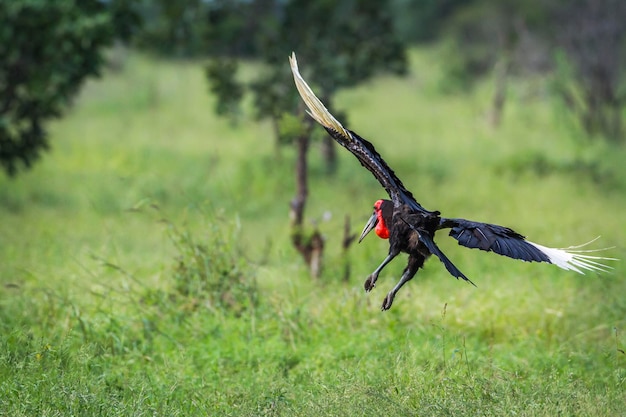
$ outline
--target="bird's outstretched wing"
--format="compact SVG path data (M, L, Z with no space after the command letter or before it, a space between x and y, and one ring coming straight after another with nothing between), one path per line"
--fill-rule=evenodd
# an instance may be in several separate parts
M426 234L422 233L420 236L420 240L425 244L429 251L439 258L446 268L451 275L458 279L462 279L475 286L477 286L459 270L447 257L439 248L431 237Z
M451 228L449 235L457 240L460 245L470 248L475 248L485 251L491 251L504 256L530 262L544 262L554 264L563 269L570 270L583 274L584 270L600 272L610 271L611 267L598 261L618 259L595 256L584 254L592 251L579 250L583 246L560 249L546 247L527 240L524 236L507 227L492 224L476 222L463 219L452 219L442 218L440 222L440 229Z
M431 213L425 209L416 201L411 192L406 189L401 181L383 159L372 144L354 132L345 128L328 110L312 91L299 72L295 52L289 59L296 87L308 110L309 115L327 130L331 137L353 154L365 168L369 170L385 189L389 195L395 206L405 204L417 211Z

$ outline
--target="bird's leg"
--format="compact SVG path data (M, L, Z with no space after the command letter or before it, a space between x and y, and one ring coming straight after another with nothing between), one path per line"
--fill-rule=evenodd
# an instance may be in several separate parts
M399 252L390 250L389 254L384 260L376 269L366 280L364 284L364 287L367 292L371 291L375 286L379 274L386 265L390 262L397 256Z
M420 255L418 256L411 255L408 262L407 266L404 270L400 280L387 295L383 301L382 305L381 310L385 311L390 309L396 294L404 284L412 279L415 275L419 269L424 263L425 259L426 258Z

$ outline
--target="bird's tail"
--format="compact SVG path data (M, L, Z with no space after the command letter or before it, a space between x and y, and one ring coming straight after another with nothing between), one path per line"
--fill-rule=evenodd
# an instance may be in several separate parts
M530 241L525 241L538 249L549 258L549 262L565 270L571 270L584 275L584 270L598 272L608 272L614 268L600 261L617 261L617 258L588 255L588 253L595 253L612 248L607 248L588 250L580 249L599 239L598 237L584 244L565 248L551 248L540 245Z

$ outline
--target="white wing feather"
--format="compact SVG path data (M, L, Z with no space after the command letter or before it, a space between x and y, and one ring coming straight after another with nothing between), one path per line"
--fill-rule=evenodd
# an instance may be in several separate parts
M348 140L352 140L352 136L332 114L327 109L324 105L313 92L309 86L304 80L299 72L296 56L293 51L292 54L289 58L290 65L296 87L301 97L307 106L309 115L324 127L332 129L343 136Z
M596 252L604 250L609 248L593 250L579 250L578 248L584 247L598 238L582 245L567 247L569 248L550 248L530 241L526 241L535 247L547 256L552 264L566 270L571 270L584 275L584 270L598 272L607 272L613 269L613 268L598 261L617 261L618 259L614 258L586 255L582 253Z

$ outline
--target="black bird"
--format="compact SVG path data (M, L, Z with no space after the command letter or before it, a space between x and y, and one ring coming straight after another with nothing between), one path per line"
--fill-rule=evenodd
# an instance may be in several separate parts
M338 122L315 95L299 73L295 53L289 59L295 83L300 95L308 108L309 115L326 129L330 136L354 155L366 169L370 171L388 193L391 200L378 200L374 206L374 212L362 232L359 242L373 229L380 238L389 239L390 248L387 256L367 279L364 284L366 291L371 291L374 287L381 270L401 252L409 254L408 263L399 281L387 295L382 304L382 310L388 310L391 306L395 296L402 286L412 278L430 255L435 255L444 265L451 275L473 284L442 252L434 241L435 232L441 229L450 229L449 234L462 246L488 251L523 261L552 263L566 270L572 270L582 274L583 270L596 271L607 271L612 268L597 261L616 259L585 255L583 250L578 250L581 246L562 249L549 248L526 240L524 236L507 227L457 218L442 218L439 211L429 211L421 206L379 154L372 144L353 131L345 128Z

